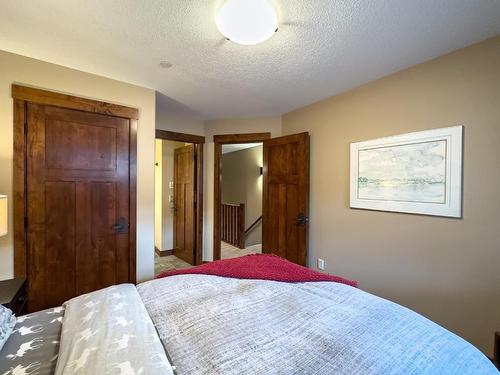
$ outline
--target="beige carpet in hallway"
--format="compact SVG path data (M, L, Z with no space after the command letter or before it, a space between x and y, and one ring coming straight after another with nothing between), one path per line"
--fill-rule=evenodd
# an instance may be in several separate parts
M250 254L260 253L262 252L261 248L261 244L250 246L244 249L241 249L234 246L225 242L221 241L221 259L228 259Z
M155 276L163 272L192 267L190 264L173 255L165 256L160 258L155 252Z

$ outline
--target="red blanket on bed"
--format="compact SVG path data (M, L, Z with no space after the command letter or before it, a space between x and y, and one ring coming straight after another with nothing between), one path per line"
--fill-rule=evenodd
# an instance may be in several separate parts
M328 281L341 283L356 287L358 285L357 281L348 280L338 276L324 274L288 261L275 255L261 254L254 254L236 258L216 261L190 268L165 272L160 274L155 278L160 278L177 275L188 274L201 274L243 279L255 279L270 280L286 282L303 282Z

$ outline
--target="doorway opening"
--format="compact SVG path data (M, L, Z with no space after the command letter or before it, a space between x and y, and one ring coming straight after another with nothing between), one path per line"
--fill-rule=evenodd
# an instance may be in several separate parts
M263 163L263 142L271 137L271 133L252 133L249 134L214 135L214 240L213 244L214 252L213 260L226 259L241 256L246 254L262 252L262 194L263 178L261 174ZM247 198L248 186L252 186L252 190Z
M233 246L233 252L242 256L241 249L247 249L245 237L253 230L252 226L261 225L261 247L259 252L277 255L298 264L307 265L308 199L309 188L309 134L305 132L272 138L270 133L233 134L229 135L214 135L214 203L213 260L220 260L223 256L221 246L228 243ZM224 182L224 169L228 169L224 164L223 148L236 145L242 145L250 143L262 143L262 163L256 167L248 167L260 174L262 169L262 180L255 183L261 183L261 208L262 223L256 216L253 223L248 227L245 198L239 198L232 202L223 201L222 186ZM239 179L244 180L244 173L240 168L233 172ZM236 240L221 232L229 229L229 235L236 236ZM223 220L230 220L233 226L232 230ZM260 207L258 203L251 206L252 212ZM254 247L251 252L257 252ZM224 208L228 203L232 205ZM224 257L228 257L227 252Z
M263 142L254 143L222 144L221 169L221 259L228 259L250 254L262 253L262 194L263 172Z
M201 263L202 241L201 235L202 221L202 185L203 147L204 137L193 136L157 130L155 144L155 277L164 272L191 267Z

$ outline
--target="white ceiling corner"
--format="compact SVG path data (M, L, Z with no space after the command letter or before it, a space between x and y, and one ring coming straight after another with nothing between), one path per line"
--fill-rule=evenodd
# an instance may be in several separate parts
M278 115L347 90L367 82L493 36L500 34L500 1L490 0L363 0L272 0L279 7L280 29L271 39L257 46L242 46L226 41L215 26L215 12L221 0L206 1L192 0L107 0L66 1L54 0L26 1L2 0L0 4L0 49L155 89L164 96L166 105L186 116L213 119ZM170 61L174 66L169 69L160 68L159 61Z

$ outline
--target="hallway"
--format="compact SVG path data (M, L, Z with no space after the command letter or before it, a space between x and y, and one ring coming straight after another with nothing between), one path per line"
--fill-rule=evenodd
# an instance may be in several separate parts
M162 257L158 256L155 252L155 277L161 273L174 270L187 268L192 267L190 264L173 255L170 255Z
M225 242L221 241L221 259L227 259L234 258L250 254L262 253L261 244L252 245L244 249L241 249L234 246Z

